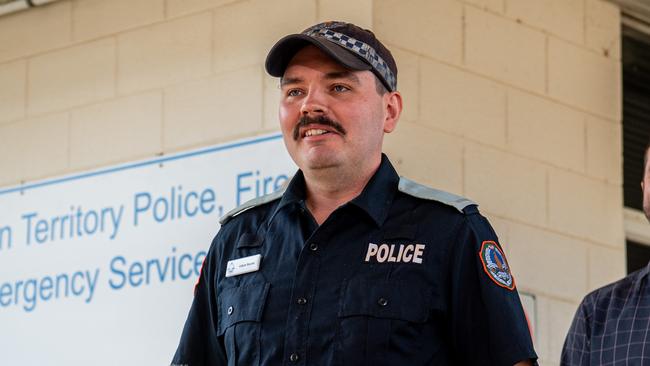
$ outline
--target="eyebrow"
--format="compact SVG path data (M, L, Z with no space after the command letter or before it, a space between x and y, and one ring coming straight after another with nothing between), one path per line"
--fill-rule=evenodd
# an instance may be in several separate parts
M338 71L326 73L324 78L327 80L342 79L347 79L358 84L360 81L356 74L351 71L346 70L344 71ZM304 81L304 79L297 77L282 77L280 81L280 87L287 85L300 83Z
M284 86L290 84L297 84L303 81L303 79L302 78L294 77L293 78L291 77L288 78L282 77L280 81L280 86Z
M359 78L353 72L346 70L344 71L330 72L325 75L325 79L331 80L332 79L347 79L357 83L360 83Z

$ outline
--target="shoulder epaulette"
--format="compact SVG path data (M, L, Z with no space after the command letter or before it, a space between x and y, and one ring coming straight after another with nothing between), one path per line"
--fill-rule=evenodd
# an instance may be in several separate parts
M398 188L399 191L412 196L423 199L437 201L449 206L452 206L462 213L465 208L472 205L478 205L474 202L464 197L440 190L428 187L403 177L400 177Z
M280 198L284 193L286 189L286 186L274 192L248 201L233 209L227 213L219 219L219 224L223 225L231 219L247 210L264 204Z

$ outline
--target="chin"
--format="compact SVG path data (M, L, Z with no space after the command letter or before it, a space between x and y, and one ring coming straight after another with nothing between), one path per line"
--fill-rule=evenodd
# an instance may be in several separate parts
M307 169L312 170L319 170L335 168L335 167L339 166L339 164L331 163L333 162L321 161L310 162L312 161L308 162L307 161L306 167Z
M309 157L304 160L304 168L312 170L329 169L337 167L342 165L340 160L332 156L320 156L316 157Z
M333 167L339 165L343 162L343 157L338 153L332 149L325 149L318 147L320 148L313 148L309 149L298 156L300 161L302 162L301 168L314 169L321 169Z

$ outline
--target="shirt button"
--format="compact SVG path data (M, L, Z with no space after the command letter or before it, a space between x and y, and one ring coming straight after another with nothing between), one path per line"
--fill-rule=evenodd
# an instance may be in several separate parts
M296 353L292 353L289 358L291 362L295 362L298 361L299 357L300 356Z
M297 303L300 305L305 305L307 303L307 299L302 297L297 299Z
M228 315L231 315L232 314L234 310L233 306L229 306L227 310Z
M310 250L315 251L319 250L318 249L318 244L314 243L311 243L309 246Z
M384 298L380 298L378 301L378 305L382 306L383 307L387 305L388 304L388 300Z

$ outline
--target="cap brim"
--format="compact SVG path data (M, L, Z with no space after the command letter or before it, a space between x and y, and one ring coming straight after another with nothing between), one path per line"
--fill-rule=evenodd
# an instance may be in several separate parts
M369 63L345 48L325 39L316 38L303 34L293 34L284 37L277 42L268 53L265 63L266 70L271 76L278 77L283 76L286 68L296 53L301 49L310 44L315 46L347 68L355 70L371 70L372 66Z

